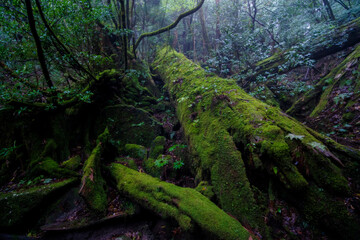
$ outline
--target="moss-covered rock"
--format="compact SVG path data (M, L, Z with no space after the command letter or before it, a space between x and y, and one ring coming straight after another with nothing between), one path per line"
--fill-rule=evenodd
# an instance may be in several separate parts
M143 160L147 157L147 149L143 146L135 144L126 144L125 147L125 152L129 157L138 159Z
M144 207L158 214L164 218L172 218L176 220L181 228L185 231L193 230L194 225L198 225L203 231L209 234L215 239L232 239L237 240L241 239L248 240L250 236L249 232L237 221L224 212L208 199L193 189L179 187L169 183L164 182L145 174L130 169L120 164L112 164L110 168L111 174L116 181L118 190L124 193Z
M81 157L78 155L77 155L73 157L68 160L64 161L61 165L61 166L70 170L71 170L75 171L79 169L81 164Z
M236 85L235 81L208 76L200 67L169 48L165 48L158 52L154 65L159 75L163 78L170 93L177 104L177 114L183 127L192 152L198 180L211 181L217 198L221 207L243 222L262 232L265 237L269 237L263 218L264 213L260 210L251 185L259 186L259 189L268 189L267 185L270 179L274 179L283 186L284 191L302 193L306 195L310 183L314 183L332 195L343 196L349 194L350 190L347 181L344 177L340 168L343 161L360 159L359 151L347 148L311 130L282 112L278 108L272 107L255 99L247 94ZM252 176L262 176L256 179Z
M34 187L26 189L22 189L6 193L0 193L0 228L6 228L18 226L22 226L22 227L31 225L34 223L30 221L32 221L39 217L37 212L35 212L36 210L43 209L45 204L49 204L54 196L55 195L69 187L77 181L76 177L64 181L51 184Z
M164 153L166 141L166 138L163 136L157 136L152 143L151 146L149 154L149 157L155 159L160 155Z

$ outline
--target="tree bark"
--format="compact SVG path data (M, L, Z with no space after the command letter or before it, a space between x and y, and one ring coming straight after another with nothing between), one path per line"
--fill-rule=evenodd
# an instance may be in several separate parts
M207 77L206 72L180 54L168 48L164 48L157 54L154 66L157 72L164 81L173 99L177 104L177 112L190 148L193 154L193 164L197 179L212 182L220 207L244 223L261 232L266 240L270 237L263 219L266 213L259 209L256 195L259 190L267 196L271 195L274 185L288 201L292 202L308 221L334 236L344 237L345 232L347 239L356 239L359 233L358 224L354 217L350 215L341 199L350 194L348 183L341 171L342 166L360 160L360 152L343 146L313 131L282 112L277 108L271 107L251 97L238 87L235 81L216 77ZM322 207L314 207L320 198ZM342 222L337 229L332 227L338 222ZM181 79L181 83L173 80ZM317 191L320 187L324 191ZM326 217L326 223L322 220Z
M48 69L46 63L46 61L40 38L37 32L35 24L35 21L32 8L31 0L25 0L26 7L27 11L29 25L36 45L38 58L44 75L45 80L47 83L48 87L53 87L53 83L52 83Z

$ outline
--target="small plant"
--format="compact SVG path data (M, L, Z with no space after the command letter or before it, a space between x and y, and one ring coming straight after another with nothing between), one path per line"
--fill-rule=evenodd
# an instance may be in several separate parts
M284 137L291 139L290 140L296 139L301 140L306 136L301 135L297 135L289 133L287 136Z
M89 91L85 91L84 93L80 93L78 96L80 101L82 101L86 103L91 103L91 97L93 94L93 93Z
M159 168L160 168L168 164L169 162L169 161L166 157L165 159L163 155L162 158L156 160L155 162L155 166Z
M187 145L181 144L175 144L171 146L168 150L170 152L174 151L176 148L183 149L187 147Z
M0 157L6 158L10 156L10 153L11 155L14 151L15 152L16 149L20 147L18 146L16 146L16 142L15 140L13 146L6 148L4 148L0 149Z
M175 161L173 164L173 168L176 170L180 169L180 167L181 169L183 165L184 167L184 162L181 160L177 160L179 161Z

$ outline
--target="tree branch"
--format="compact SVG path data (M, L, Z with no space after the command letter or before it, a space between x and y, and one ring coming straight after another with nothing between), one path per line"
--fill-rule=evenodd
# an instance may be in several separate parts
M157 31L144 33L140 35L135 44L133 47L134 54L135 56L135 51L139 45L141 41L145 38L161 34L174 28L175 28L182 19L198 11L202 6L205 1L206 0L201 0L196 7L178 16L178 17L174 22L167 26L159 29Z

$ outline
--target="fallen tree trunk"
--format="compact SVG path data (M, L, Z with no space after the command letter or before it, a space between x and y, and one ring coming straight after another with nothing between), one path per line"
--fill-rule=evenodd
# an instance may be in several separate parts
M153 67L164 81L170 94L177 106L177 113L193 155L193 168L198 181L206 180L212 183L218 201L223 210L231 214L245 224L260 232L265 238L269 238L269 232L265 221L275 189L281 197L297 208L307 220L333 236L340 236L349 239L356 239L359 233L358 222L347 210L341 199L352 194L348 182L342 173L342 166L360 159L360 152L341 145L313 131L282 112L277 108L271 107L248 95L232 80L208 76L205 71L182 55L169 48L165 48L158 52Z
M158 213L164 218L171 218L175 219L183 230L188 231L194 228L194 224L198 226L215 239L227 239L246 240L250 239L250 234L241 224L223 211L203 195L193 189L180 187L160 180L144 173L140 173L117 163L113 163L110 168L111 174L116 181L117 187L120 192L124 193L132 199L148 209Z
M318 60L324 57L338 52L346 49L360 42L360 17L354 20L337 28L333 33L329 33L328 35L324 35L316 39L314 39L315 45L310 47L310 49L306 49L306 52L309 53L308 59ZM257 77L262 75L265 76L271 74L283 74L288 72L297 67L302 66L298 62L294 63L291 56L289 56L289 50L285 51L277 52L275 54L263 60L258 62L252 67L253 73L249 73L246 78L242 79L240 83L242 87L247 87L249 83L255 81ZM246 74L246 72L250 72L250 68L244 72L241 74ZM333 43L329 44L329 39L331 39Z

